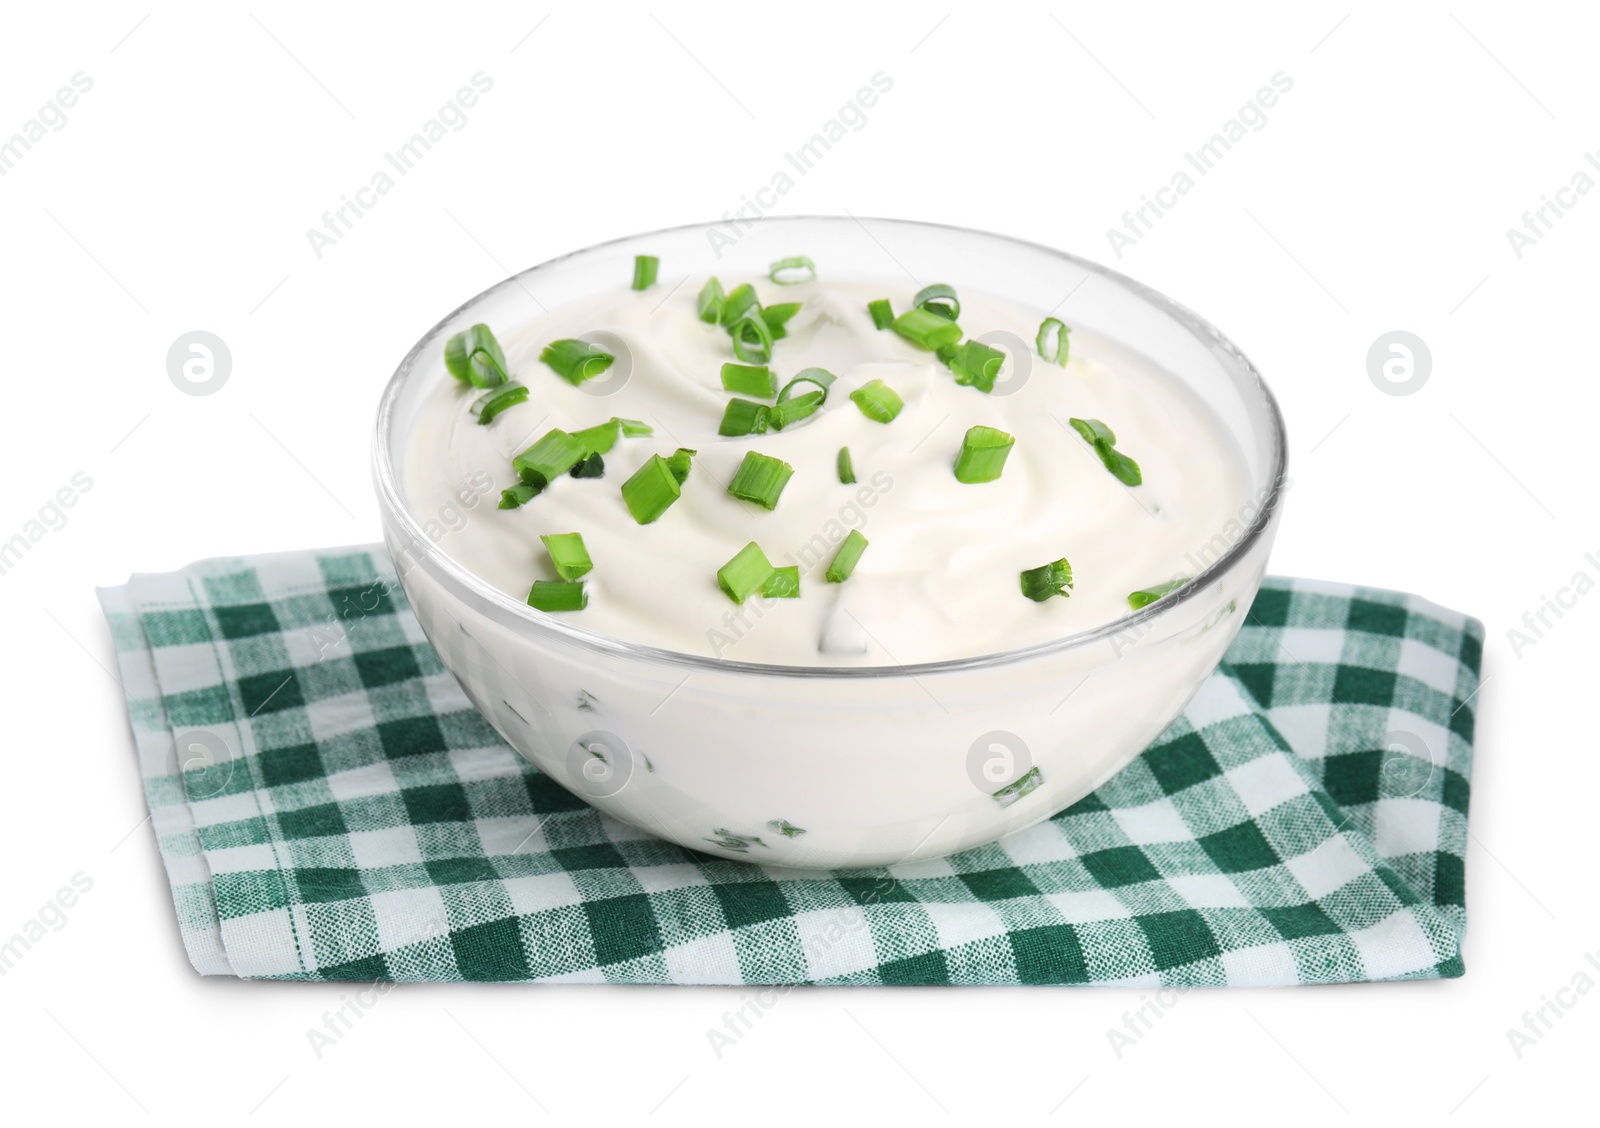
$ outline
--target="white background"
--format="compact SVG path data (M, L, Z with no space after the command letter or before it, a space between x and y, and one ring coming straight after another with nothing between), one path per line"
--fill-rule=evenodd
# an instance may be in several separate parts
M1587 996L1519 1061L1505 1035L1600 949L1591 847L1597 776L1592 730L1576 725L1579 703L1593 699L1599 597L1584 597L1519 657L1505 631L1591 564L1596 431L1595 254L1600 237L1600 191L1580 201L1518 259L1505 235L1600 149L1593 14L1580 5L1060 5L799 4L527 7L263 4L9 6L0 31L0 138L10 135L79 70L94 86L0 181L0 305L5 311L0 539L7 539L80 470L94 486L0 583L8 753L0 799L0 934L11 935L78 870L94 887L0 982L0 1098L7 1116L281 1123L502 1116L590 1123L647 1116L697 1125L782 1121L1221 1116L1338 1120L1350 1115L1498 1122L1590 1098L1600 992ZM319 1061L305 1037L347 987L198 979L184 960L138 783L94 586L216 555L375 541L380 530L368 480L368 424L381 385L410 344L443 313L512 270L620 234L717 217L757 190L876 71L895 86L778 206L779 211L899 216L993 229L1105 260L1194 308L1238 341L1268 375L1290 422L1293 481L1275 571L1412 590L1485 619L1489 629L1469 850L1467 976L1454 982L1186 994L1152 1033L1118 1059L1106 1038L1138 993L1088 990L818 990L791 993L719 1061L705 1038L742 992L704 989L398 987ZM478 70L494 81L467 121L319 260L305 235ZM1119 260L1105 236L1279 70L1295 84L1253 132ZM168 345L193 328L221 335L235 362L227 387L206 398L181 394L166 376ZM1368 346L1393 328L1418 333L1432 349L1432 378L1413 396L1384 395L1367 377Z

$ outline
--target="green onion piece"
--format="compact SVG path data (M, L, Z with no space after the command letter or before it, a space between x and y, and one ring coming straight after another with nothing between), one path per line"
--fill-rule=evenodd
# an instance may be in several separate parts
M511 382L490 390L473 403L472 408L480 424L486 425L507 408L524 402L528 399L529 391L525 385L517 382Z
M699 292L696 301L697 314L700 320L712 324L719 324L726 297L722 286L717 278L713 276L707 281Z
M957 320L960 313L960 302L953 288L945 284L932 284L920 290L913 298L913 307L924 309L951 322Z
M748 283L742 283L729 292L724 299L719 322L725 327L732 328L747 312L759 311L759 300L753 286Z
M835 375L820 367L811 367L802 370L783 387L777 397L780 403L797 394L797 385L809 384L820 390L826 399L826 393L836 379Z
M1036 568L1025 570L1020 573L1020 585L1022 593L1028 598L1037 602L1042 602L1056 595L1070 597L1070 589L1073 585L1072 570L1068 561L1064 558Z
M800 598L800 578L798 566L777 566L761 587L761 594L768 598Z
M1071 418L1069 423L1093 448L1107 470L1126 486L1137 486L1142 484L1142 473L1138 465L1133 459L1114 449L1115 435L1108 426L1096 419L1086 419Z
M1191 581L1186 576L1131 593L1127 598L1130 608L1137 610L1157 601Z
M975 387L986 394L992 392L996 378L1005 360L1005 355L1002 351L975 340L969 339L960 345L949 363L958 384Z
M1015 440L1011 434L986 426L974 426L967 431L954 465L955 475L958 481L971 484L993 481L999 478Z
M1142 484L1142 472L1137 462L1119 451L1101 444L1096 447L1096 451L1109 472L1126 486L1137 486Z
M771 330L760 316L752 313L741 318L729 330L735 355L740 360L749 364L766 365L771 359L774 340Z
M1116 442L1115 434L1108 426L1098 419L1088 419L1070 418L1068 423L1091 445L1104 444L1108 446L1114 446Z
M937 359L947 367L951 366L957 354L958 346L951 344L941 345L934 349L935 354Z
M895 319L890 302L886 299L881 299L868 302L868 310L876 329L882 330L891 326Z
M837 456L837 470L839 481L843 484L855 484L857 480L854 473L851 455L848 447L841 447Z
M482 388L493 387L504 382L508 379L506 372L486 351L481 350L472 354L469 360L470 371L469 380L474 386Z
M641 291L647 289L655 283L657 279L659 264L659 257L647 255L637 255L635 258L632 290Z
M758 504L769 511L774 509L787 482L794 472L792 466L782 460L753 451L749 451L728 486L728 492L735 497Z
M604 477L604 466L603 457L597 452L591 452L582 460L572 467L569 472L570 476L576 479L589 479Z
M826 580L831 583L842 583L850 577L868 545L868 541L859 530L852 529L841 544L835 557L825 573Z
M956 323L940 315L918 307L896 317L891 327L901 336L921 348L932 350L945 346L954 346L961 339L962 331Z
M810 416L821 409L826 394L821 391L812 391L781 401L771 410L770 421L773 429L780 430L793 423Z
M1044 360L1064 366L1068 363L1070 329L1059 320L1053 317L1046 317L1041 323L1036 339L1037 352Z
M593 564L580 533L542 534L541 539L559 576L564 580L576 580L592 570Z
M776 377L766 365L749 365L727 362L721 366L721 380L723 388L728 391L771 399L777 392Z
M765 321L775 340L782 339L787 335L785 325L801 308L801 303L783 303L761 308L761 317Z
M770 407L752 401L734 398L728 402L718 431L719 435L735 437L767 432L770 422Z
M641 437L653 435L653 428L649 425L639 421L614 417L613 421L619 426L623 437Z
M514 459L513 464L523 481L543 487L568 471L591 452L586 445L574 436L559 429L552 429Z
M585 584L581 581L558 580L554 581L541 580L533 583L528 598L528 604L539 610L547 612L560 612L581 610L587 607L587 594Z
M680 488L689 475L693 456L698 452L691 448L678 448L673 455L667 458L669 469Z
M573 437L583 444L588 451L595 454L605 454L611 451L618 439L620 431L620 422L614 418L603 423L573 433Z
M501 499L498 505L500 509L515 509L525 504L543 490L543 485L524 482L520 482L502 491Z
M655 522L680 496L680 486L668 460L659 455L654 455L621 486L622 497L630 513L640 525Z
M470 354L468 361L469 374L468 382L477 388L491 388L503 383L509 378L504 366L489 351L481 349Z
M578 385L601 374L611 366L615 358L597 345L578 339L562 339L550 343L541 353L540 359L573 385Z
M784 285L796 284L811 281L816 278L816 266L810 258L805 256L794 256L781 259L770 265L769 276L773 282Z
M494 387L507 379L508 366L503 352L492 332L486 324L478 323L448 338L445 348L445 362L447 369L456 380L482 388Z
M742 604L752 594L760 590L775 571L774 567L756 543L751 541L717 572L717 580L720 588L737 604Z
M903 408L904 404L900 396L880 379L873 379L850 394L850 398L869 419L886 424L894 420Z

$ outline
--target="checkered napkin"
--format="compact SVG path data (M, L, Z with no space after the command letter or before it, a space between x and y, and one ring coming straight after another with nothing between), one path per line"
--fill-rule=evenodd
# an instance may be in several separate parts
M264 978L782 984L924 984L1269 985L1460 976L1466 819L1482 624L1406 594L1269 578L1223 666L1158 742L1097 792L1047 822L988 846L882 869L794 872L698 855L599 814L514 754L473 708L424 638L378 547L209 561L100 592L115 641L148 803L190 959L200 973Z

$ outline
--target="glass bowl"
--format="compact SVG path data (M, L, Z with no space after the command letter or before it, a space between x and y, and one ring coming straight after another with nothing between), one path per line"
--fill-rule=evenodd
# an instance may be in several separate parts
M1128 763L1168 726L1219 663L1259 588L1280 514L1287 464L1284 420L1251 361L1215 328L1162 295L1113 271L1050 248L981 231L899 220L798 216L679 227L604 243L530 268L475 296L435 325L405 357L383 394L377 420L374 469L387 549L428 639L478 708L510 745L548 775L607 814L696 851L770 865L827 868L881 865L940 855L985 843L1044 820L1085 796ZM1005 653L912 665L840 668L763 665L669 651L587 631L577 617L547 616L482 580L450 556L438 521L412 510L399 472L424 394L447 376L442 361L445 339L475 322L513 326L545 307L617 287L640 253L659 255L669 276L756 275L799 247L834 276L892 281L936 278L1046 313L1137 354L1190 388L1241 453L1247 493L1235 518L1192 554L1204 569L1175 593L1100 628ZM484 498L466 520L490 519L495 499Z

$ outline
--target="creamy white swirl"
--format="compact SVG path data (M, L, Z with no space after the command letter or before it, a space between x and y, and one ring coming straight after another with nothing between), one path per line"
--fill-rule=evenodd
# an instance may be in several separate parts
M1066 367L1045 362L1031 351L1042 313L962 292L961 326L1010 353L992 395L958 384L934 355L871 323L867 301L887 296L899 312L910 303L909 287L821 280L788 287L755 280L762 303L802 302L771 359L780 384L813 365L838 375L822 411L782 431L731 439L716 433L730 394L721 388L720 366L733 358L728 333L695 317L696 278L673 292L625 290L575 301L519 326L494 325L514 377L530 387L530 398L482 427L469 411L479 393L442 375L418 416L402 478L408 504L418 516L460 512L459 493L494 491L439 541L458 562L520 600L534 580L556 578L539 535L580 531L594 561L586 610L566 613L574 623L624 640L732 660L799 665L909 664L1006 651L1091 629L1129 613L1128 593L1194 572L1246 501L1240 455L1208 411L1178 383L1123 348L1075 331ZM622 438L605 458L604 478L563 478L519 509L495 509L499 489L516 481L511 459L552 427L575 432L614 416L643 420L655 429L652 438ZM698 451L680 499L654 524L639 526L625 507L618 487L652 454L670 455L679 446ZM753 598L738 607L717 586L716 571L751 540L776 564L801 567L799 599ZM575 388L538 360L549 341L598 334L626 346L608 377ZM978 424L1015 435L1015 446L998 481L963 485L951 471L965 432ZM725 488L751 449L791 463L795 470L774 512L733 498ZM1102 419L1142 470L1144 485L1130 489L1119 482L1067 422L1071 417ZM1073 565L1072 596L1035 602L1020 593L1019 572L1064 557ZM894 388L906 405L889 425L871 421L848 396L874 377ZM870 544L850 579L837 585L823 579L837 546L856 527ZM848 446L858 484L839 483L835 456Z

